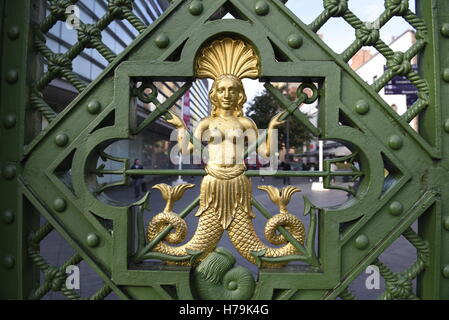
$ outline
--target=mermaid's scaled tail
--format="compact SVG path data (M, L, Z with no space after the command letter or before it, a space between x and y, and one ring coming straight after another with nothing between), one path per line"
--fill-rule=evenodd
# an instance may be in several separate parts
M244 258L253 263L258 264L253 254L254 252L265 251L264 257L279 257L299 254L298 250L291 244L286 242L286 240L280 241L282 236L273 237L268 235L272 234L276 235L275 229L279 226L284 226L302 245L304 242L305 232L304 226L300 220L291 214L279 214L272 217L267 223L265 229L265 233L267 240L274 244L286 244L278 248L269 247L261 241L255 231L250 217L246 214L238 214L228 229L229 236L234 246ZM264 267L282 267L285 263L277 264L263 264Z
M304 244L305 236L305 229L303 224L297 217L287 212L287 206L293 193L301 191L294 187L287 187L280 191L276 188L271 186L260 186L259 189L269 192L270 199L280 207L280 213L270 218L266 224L264 234L268 241L275 245L280 245L284 244L284 246L277 248L269 247L262 242L256 233L252 222L251 215L242 211L238 212L228 230L229 236L234 246L244 258L255 264L258 262L252 253L264 251L264 257L279 257L299 254L298 250L281 235L277 235L276 229L280 226L285 227L299 243ZM263 263L262 267L282 267L286 263Z
M164 184L160 184L153 187L155 189L159 189L167 203L164 211L156 215L150 222L147 229L147 239L149 242L156 238L167 226L171 226L175 229L153 248L153 252L158 252L167 255L177 257L190 255L188 251L194 251L201 252L200 260L210 252L214 250L222 235L223 231L222 225L212 211L203 212L200 218L196 232L189 242L181 246L172 246L169 244L178 244L184 241L187 234L187 225L185 221L172 211L174 202L180 199L185 191L195 186L192 184L184 184L173 187ZM173 263L179 265L190 265L188 261Z
M277 234L277 227L282 226L303 246L305 238L305 229L303 223L296 217L288 212L287 207L292 195L301 190L290 186L285 188L280 191L276 188L271 186L262 186L258 188L266 191L272 201L280 207L280 213L270 218L266 224L264 233L267 240L274 245L284 245L278 248L267 246L261 241L255 231L252 219L254 215L251 210L247 197L251 197L251 182L245 175L223 181L206 175L201 186L201 192L203 196L208 195L202 201L198 211L199 219L198 227L192 239L185 244L177 247L169 244L178 244L184 241L187 231L187 223L172 211L174 202L182 197L185 190L194 186L186 184L173 187L166 185L157 185L153 188L161 190L164 198L167 202L166 208L152 219L148 226L147 239L152 242L167 226L171 226L175 229L154 247L153 251L174 257L181 257L190 255L189 251L201 252L199 260L203 259L215 249L223 234L226 229L234 246L244 258L255 264L259 263L253 253L263 252L263 256L273 258L300 254L297 249L283 236ZM214 198L214 194L208 194L218 185L227 186L227 191L234 190L236 194L216 193L215 196L224 197L226 201ZM262 267L280 267L286 264L282 263L262 263ZM189 265L190 261L170 262L179 265ZM218 205L227 202L223 209ZM223 213L225 209L233 214L227 214ZM233 187L238 182L239 187Z

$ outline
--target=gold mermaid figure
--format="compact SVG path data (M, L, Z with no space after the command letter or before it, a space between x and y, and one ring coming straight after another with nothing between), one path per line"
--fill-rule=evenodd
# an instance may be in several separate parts
M209 94L212 107L211 115L201 120L195 129L194 136L199 142L207 138L209 159L205 168L207 174L201 182L199 210L196 214L199 218L197 230L189 242L181 246L171 246L166 243L181 243L185 235L187 226L184 221L171 211L172 205L168 205L164 211L153 218L149 223L147 237L149 241L155 238L164 227L171 225L175 228L175 232L158 244L153 250L173 256L186 256L188 249L203 252L202 258L214 250L226 229L234 246L244 258L256 264L255 257L250 253L265 250L265 257L277 257L298 254L297 249L282 236L276 235L276 230L279 225L285 226L300 243L304 243L304 227L301 221L285 209L292 194L301 190L289 186L277 194L274 187L259 187L269 193L270 198L281 206L281 212L267 221L264 235L271 243L285 246L278 248L267 247L256 234L252 221L255 217L251 206L252 192L251 180L244 174L246 167L244 161L244 143L236 143L242 139L247 139L247 145L251 145L258 140L258 128L251 119L243 115L243 104L247 101L241 78L255 78L259 77L259 60L252 47L242 40L224 38L213 42L202 50L197 60L197 78L212 78L214 82ZM178 128L178 144L183 154L190 154L194 147L189 138L184 122L170 111L172 118L166 121ZM271 156L270 143L273 131L285 122L280 120L283 113L279 113L269 122L267 138L257 149L258 153L266 157ZM171 203L182 196L184 190L194 185L172 188L165 185L158 185L154 187L161 190L165 200ZM185 262L176 264L189 264Z

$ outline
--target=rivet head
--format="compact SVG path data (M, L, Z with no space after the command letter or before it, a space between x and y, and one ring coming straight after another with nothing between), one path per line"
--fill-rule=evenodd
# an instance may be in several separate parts
M230 281L228 284L228 289L232 291L236 290L237 288L238 290L238 283L235 281Z
M445 82L449 82L449 68L445 68L442 73L442 77Z
M446 120L444 124L444 129L448 134L449 132L449 119L446 119Z
M96 100L92 100L94 101L89 102L87 106L87 109L89 113L94 114L98 114L101 110L102 107L100 102Z
M100 240L98 236L96 234L92 233L89 233L86 238L86 242L89 247L94 247L98 246Z
M257 14L261 16L268 14L269 10L269 7L266 1L260 1L256 2L254 9L256 13Z
M11 255L5 255L2 260L2 262L3 266L7 269L9 269L13 268L15 264L15 260L13 256Z
M447 265L443 268L442 273L443 277L449 279L449 265Z
M61 133L57 135L54 140L55 144L60 147L63 147L67 145L69 141L69 137L64 133Z
M395 150L402 148L403 144L402 138L400 136L396 135L391 135L388 140L388 143L389 147Z
M368 102L364 100L361 100L357 102L355 108L356 112L362 115L368 113L370 107L369 106Z
M12 114L9 114L8 116L7 114L3 120L3 124L5 128L10 129L15 127L16 123L16 116Z
M302 37L296 34L292 34L288 37L287 41L288 45L292 48L296 49L300 48L303 42L303 41Z
M449 230L449 217L447 217L443 219L443 224L444 230L445 228L448 232Z
M158 35L155 40L155 44L160 48L165 48L169 45L170 41L169 37L164 33L162 33Z
M390 214L394 216L399 216L403 211L403 206L399 201L395 201L390 204L389 209Z
M20 34L20 30L18 26L14 25L9 29L7 33L10 40L15 40L19 38Z
M448 37L449 39L449 23L444 23L441 28L441 33L444 37Z
M5 77L6 81L10 84L13 84L17 82L19 77L18 72L16 70L12 69L7 72Z
M2 174L3 172L3 177L8 180L11 180L15 178L16 174L16 167L13 165L9 165L4 168Z
M14 222L14 218L15 218L14 214L11 210L7 210L2 213L2 219L5 224L12 224Z
M196 16L201 14L203 11L203 5L201 1L195 0L194 1L193 0L189 6L189 11L191 14Z
M355 247L359 249L365 249L367 248L369 244L369 240L367 236L365 235L359 235L355 240Z
M65 211L67 207L67 204L65 200L61 198L56 198L53 203L53 207L56 211L61 212Z

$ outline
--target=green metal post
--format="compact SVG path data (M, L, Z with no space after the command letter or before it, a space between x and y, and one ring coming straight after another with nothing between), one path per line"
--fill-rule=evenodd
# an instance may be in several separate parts
M449 206L447 201L449 197L449 181L448 177L449 163L449 60L447 53L449 49L449 4L446 0L437 0L425 1L419 0L417 4L418 15L424 20L429 30L428 41L426 49L420 58L421 72L429 84L430 90L430 100L433 107L420 117L420 133L429 140L433 140L441 148L442 158L434 160L435 168L429 168L429 177L436 186L441 194L441 201L437 202L419 221L419 227L420 235L429 242L430 249L430 264L421 275L418 282L418 295L424 299L449 299Z
M0 10L2 26L0 38L2 50L1 62L0 125L0 165L1 169L0 182L0 192L1 196L0 209L0 299L25 299L29 294L37 275L35 270L27 256L27 236L38 221L31 208L20 193L21 159L25 141L25 116L29 100L28 82L30 78L29 74L31 37L30 30L30 16L33 4L27 0L8 1L2 0L0 4Z

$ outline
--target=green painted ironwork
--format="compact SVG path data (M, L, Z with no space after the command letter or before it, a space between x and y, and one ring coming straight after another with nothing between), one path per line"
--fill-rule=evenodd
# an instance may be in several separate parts
M449 218L446 207L449 196L449 156L448 152L449 114L445 99L449 94L449 60L445 54L449 49L449 18L443 13L449 11L449 4L443 0L417 1L417 14L412 11L407 0L385 0L385 9L375 22L363 23L348 7L348 0L323 0L323 12L307 26L284 6L285 1L174 0L158 20L147 27L134 13L132 0L109 0L106 13L92 24L81 23L76 31L78 42L63 54L52 52L46 43L46 34L55 24L67 21L66 8L78 0L4 1L0 2L1 26L0 157L0 216L0 297L7 299L41 299L48 291L59 291L70 299L86 299L65 287L65 267L85 261L105 282L90 299L103 299L113 292L122 299L220 299L223 287L238 294L224 297L262 299L355 299L347 286L371 263L378 267L386 285L380 299L449 299ZM105 191L112 186L98 183L98 178L105 174L121 176L122 180L114 185L127 185L131 175L205 175L204 170L131 170L128 160L104 153L105 148L113 142L134 137L170 109L195 80L193 67L197 52L204 43L219 36L229 34L246 39L254 45L261 59L261 78L266 88L286 111L284 118L300 122L319 139L343 142L353 153L350 157L326 161L323 172L277 172L278 176L322 177L326 188L344 190L352 195L346 204L332 208L318 208L305 198L305 213L309 214L311 223L304 246L296 242L284 227L278 231L303 253L283 260L305 261L307 268L278 270L260 269L257 282L240 267L234 267L232 256L221 249L213 253L210 260L217 259L219 273L209 278L210 261L205 260L195 268L192 282L190 268L142 264L147 259L166 259L151 251L172 230L170 225L150 243L146 242L143 232L142 212L149 209L148 195L131 205L119 205L105 197ZM418 100L400 117L377 94L396 75L406 76L418 89ZM372 46L387 59L387 69L372 85L368 85L346 64L362 46ZM315 33L332 18L344 19L354 29L356 40L341 54L333 53ZM393 17L403 17L416 31L416 41L406 52L396 52L380 39L379 32ZM115 20L127 20L141 34L118 57L101 41L101 33ZM416 261L402 273L392 272L378 257L401 235L418 251ZM74 71L72 61L86 49L94 49L110 63L91 84L84 83ZM52 266L40 255L40 243L52 232L59 232L76 253L61 266ZM63 78L79 92L75 100L58 114L42 96L51 80ZM153 88L157 81L182 81L185 85L161 104L155 91L149 95L134 85L142 81L142 88ZM140 125L135 122L129 111L133 98L157 106ZM297 101L289 101L270 83L280 81L303 82ZM315 127L296 106L316 100L320 103L319 125ZM349 176L360 181L356 190L332 185L332 177ZM97 164L99 159L122 163L122 169L106 170ZM331 164L343 161L350 162L350 170L333 172ZM197 198L178 215L184 219L200 203ZM270 212L254 199L253 206L269 220ZM419 72L413 71L410 60L418 54L420 59ZM420 132L415 132L408 123L418 116ZM189 252L188 256L178 258L194 261L199 252ZM230 11L236 19L220 19ZM265 175L249 169L247 176ZM310 98L302 91L304 87L313 91ZM44 129L40 128L43 119L49 123ZM416 290L411 286L414 279L418 281ZM418 231L411 227L418 220ZM255 253L262 260L271 259ZM108 228L102 220L112 222ZM235 281L244 277L243 285ZM38 61L44 61L46 72Z

